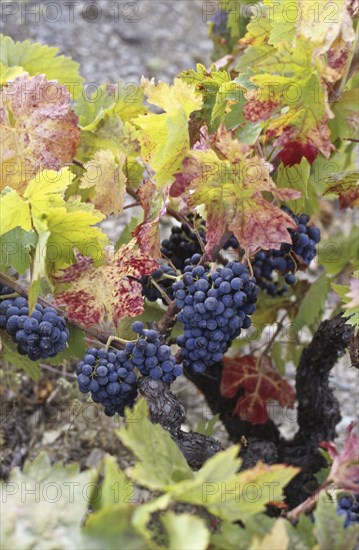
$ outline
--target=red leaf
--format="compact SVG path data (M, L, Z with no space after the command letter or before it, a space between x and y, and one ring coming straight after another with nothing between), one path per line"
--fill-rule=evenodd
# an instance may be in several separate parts
M292 166L301 162L302 158L305 157L311 165L317 157L318 151L315 147L308 142L306 143L302 143L297 141L293 141L286 144L284 148L280 152L278 156L282 161L284 166Z
M273 399L278 401L283 406L293 407L296 395L294 390L287 381L283 379L273 367L269 357L263 356L259 362L257 358L251 355L234 358L224 358L224 369L222 374L221 387L220 391L224 397L231 398L235 396L240 388L246 392L238 399L234 413L253 424L260 424L265 423L268 419L268 414L266 406L268 401Z
M115 255L108 255L106 264L96 268L80 259L79 263L56 275L55 279L59 283L73 281L72 287L57 294L56 301L57 305L66 304L69 321L77 322L87 327L107 320L117 325L120 319L140 315L143 311L142 285L133 279L137 279L158 269L158 263L151 257L134 248L132 242L121 247Z

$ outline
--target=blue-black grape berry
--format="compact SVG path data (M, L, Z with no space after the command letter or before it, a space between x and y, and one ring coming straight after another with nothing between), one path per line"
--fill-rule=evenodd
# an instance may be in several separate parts
M142 285L142 295L150 301L154 303L158 299L162 299L163 303L166 304L166 301L163 297L160 291L157 287L152 284L151 277L157 284L167 295L170 300L173 300L173 294L172 289L173 279L164 277L169 274L172 277L177 275L173 268L168 265L163 265L149 276L143 276L138 280Z
M18 352L22 355L26 355L33 361L54 357L65 349L69 334L65 319L57 313L56 309L49 307L44 307L40 304L36 304L34 311L29 315L28 303L27 298L17 297L0 300L0 328L5 330L11 335L12 339L17 345ZM0 295L4 296L14 292L7 287L0 285Z
M359 524L359 494L354 495L349 495L341 496L338 501L337 510L337 515L345 517L344 527L348 527L352 525Z
M177 343L182 349L182 355L184 359L184 365L196 373L202 373L209 367L221 360L231 341L239 335L242 329L247 329L251 325L250 316L255 310L255 305L258 290L254 279L250 278L247 268L239 262L230 262L224 267L219 267L213 272L200 265L194 265L200 261L200 255L194 255L191 260L191 265L185 266L183 278L173 285L177 308L181 310L178 315L178 319L184 326L184 333L178 337Z
M137 395L137 375L135 374L133 364L128 361L128 354L121 351L117 352L112 350L89 348L86 352L82 360L77 364L76 371L79 388L82 393L86 393L90 392L94 402L102 404L105 409L105 414L112 417L116 412L123 416L125 407L132 407Z
M287 207L281 207L285 212L291 216L297 225L297 229L288 229L292 239L292 244L283 243L279 250L260 251L256 255L253 264L253 269L257 284L261 288L267 291L268 294L273 296L283 294L287 289L287 285L292 285L296 282L296 278L294 274L298 268L309 266L309 265L316 255L316 246L320 240L320 231L318 227L312 226L308 226L309 216L305 214L301 214L297 216ZM275 279L275 272L285 276L285 281L286 285L281 285L279 281Z
M161 244L161 253L178 269L182 271L185 266L185 261L197 253L201 253L201 247L196 234L189 229L188 225L182 222L181 226L172 226L170 238L164 239ZM191 212L187 217L190 224L197 226L198 233L204 244L206 242L205 225L205 221L198 216L194 216Z
M125 407L132 407L137 395L137 387L138 373L170 384L182 373L182 369L172 354L169 346L165 344L160 334L155 330L145 329L141 322L137 321L132 324L132 331L138 335L138 339L126 343L124 349L119 351L102 349L89 348L76 368L77 379L80 391L84 393L90 392L93 400L103 405L108 416L113 416L116 412L123 416Z
M126 344L125 349L130 354L130 360L137 368L143 376L149 376L154 379L160 379L164 382L169 383L173 382L176 378L182 374L182 367L177 363L176 358L172 355L171 348L165 342L163 338L158 331L144 328L142 323L136 321L132 326L132 330L138 334L139 338L135 343Z

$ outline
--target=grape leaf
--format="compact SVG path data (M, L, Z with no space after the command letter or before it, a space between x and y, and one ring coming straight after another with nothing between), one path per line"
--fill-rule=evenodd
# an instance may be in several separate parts
M15 190L5 189L0 196L0 209L1 213L0 222L0 235L3 235L11 231L17 227L21 227L24 231L30 231L32 228L30 211L29 206L18 194ZM16 216L14 216L14 212L16 212Z
M359 324L359 272L356 272L350 279L350 286L344 286L332 283L332 287L337 294L341 297L344 304L343 306L346 311L345 311L343 315L348 318L347 324L354 326L358 326Z
M142 104L144 96L143 91L139 86L133 83L126 83L118 82L114 84L104 83L93 92L89 97L85 94L81 95L76 102L75 107L75 111L79 118L80 126L82 130L89 132L94 132L98 127L100 122L106 118L117 114L123 122L128 121L140 114L142 114L147 111Z
M311 284L307 292L303 298L300 304L299 310L293 324L297 327L298 331L304 326L314 329L316 321L317 322L324 307L330 285L330 280L324 272L313 284Z
M286 528L286 520L283 518L278 518L273 526L271 531L265 535L262 540L259 540L257 536L254 537L252 541L251 547L257 550L266 550L269 548L274 548L277 550L288 550L289 546L289 539L288 534Z
M261 194L266 191L283 200L293 199L299 196L299 191L277 188L271 178L267 164L260 158L254 155L251 147L231 138L231 134L222 126L213 138L214 142L213 149L191 151L187 162L184 167L184 174L192 181L187 189L187 199L189 204L195 207L204 204L207 215L207 239L206 250L209 255L227 230L232 231L249 256L259 249L279 249L282 243L292 243L288 228L295 228L293 220L282 210L265 199Z
M293 201L287 201L287 205L295 212L305 212L309 215L317 211L319 204L319 197L318 186L314 185L310 178L310 164L304 156L300 163L292 166L284 166L283 162L279 166L276 172L276 185L281 188L283 187L295 189L301 192L301 197Z
M329 126L331 130L333 140L348 138L356 136L359 122L358 107L358 89L345 90L340 100L334 102L331 109L335 116L329 123Z
M179 546L183 550L206 550L208 546L210 534L203 519L189 514L175 514L172 512L168 511L161 517L161 521L165 528L169 537L168 550L178 550Z
M116 254L108 252L106 264L96 268L89 262L80 262L66 270L55 274L54 279L57 284L72 281L70 288L58 292L56 299L57 305L66 304L69 320L80 323L86 327L101 323L106 318L115 325L122 319L128 316L133 317L141 314L144 310L141 284L135 280L158 269L158 264L154 259L134 248L134 243L130 242L120 248Z
M265 423L268 419L268 413L266 407L267 402L272 399L277 400L281 406L285 406L294 407L295 391L286 380L283 379L273 367L269 357L263 356L260 361L255 357L251 355L246 355L241 357L224 359L224 368L221 383L221 394L226 397L231 398L235 396L240 388L246 391L243 396L239 396L234 413L254 424L258 424Z
M347 172L341 172L333 174L324 179L325 187L323 194L335 194L339 196L339 199L341 208L349 207L354 208L359 206L359 190L358 179L359 173L356 171L349 171Z
M26 462L22 471L18 468L12 470L9 481L0 485L1 499L7 506L2 506L3 526L0 532L0 544L2 548L16 548L29 549L35 546L39 548L55 548L62 550L87 547L81 539L81 522L87 511L88 506L87 491L93 485L94 471L88 470L80 473L78 464L63 466L59 464L51 466L49 457L44 453L36 458L32 463ZM29 488L24 497L24 488ZM12 528L16 522L16 529Z
M175 173L180 169L182 161L189 149L189 143L188 122L190 113L201 108L202 100L195 93L194 87L187 84L179 79L175 79L173 87L161 81L157 86L153 81L142 79L142 86L148 102L159 107L166 112L159 114L152 113L138 116L134 121L141 129L138 136L141 146L142 156L150 165L155 172L154 180L159 190L173 182Z
M42 169L58 170L67 163L71 163L80 140L80 131L77 125L77 117L71 108L70 95L66 88L48 80L43 75L30 78L26 74L15 79L10 88L6 87L1 91L0 100L1 137L3 142L0 159L1 176L0 189L9 186L21 192L25 189L27 182Z
M22 67L16 66L12 67L8 67L1 62L0 63L0 86L2 86L7 83L22 75L26 72ZM0 44L1 42L1 36L3 35L0 35Z
M64 195L67 188L72 182L75 176L70 170L70 169L66 167L59 171L47 170L42 171L35 176L28 184L23 194L24 199L28 199L31 204L31 212L32 216L39 217L50 209L58 207L64 207L65 205Z
M141 224L137 226L133 233L142 252L150 255L154 258L161 258L160 248L161 240L159 222L160 217L166 213L166 208L169 201L168 196L168 190L165 192L158 191L155 185L148 179L141 188L137 192L141 205L144 211L144 220Z
M330 274L338 275L347 265L356 265L358 254L358 242L357 227L352 227L351 232L347 235L340 233L330 238L326 241L322 241L319 246L318 254L319 264L325 267L326 271Z
M203 120L207 123L211 131L216 131L225 112L228 100L237 99L240 95L240 86L236 82L231 80L230 74L224 70L216 70L214 64L209 71L201 64L197 64L196 70L190 69L179 74L179 78L188 84L195 86L197 94L201 94L203 98L203 103L201 111Z
M253 468L238 473L238 446L233 445L224 451L219 452L205 462L201 469L195 473L194 479L185 480L175 485L171 491L177 500L205 507L210 513L222 519L230 521L240 520L244 522L250 517L264 510L268 502L282 500L284 487L298 472L297 468L284 466L280 464L269 466L260 462Z
M37 241L37 234L33 231L26 231L20 227L16 227L10 231L0 236L0 270L5 272L8 267L12 267L19 273L23 275L30 266L30 250L35 248Z
M43 45L39 43L33 43L28 40L23 42L15 42L11 37L0 34L0 61L5 67L14 68L21 67L32 76L43 74L50 80L54 79L60 84L64 84L70 92L73 98L81 95L84 79L78 74L79 64L70 58L62 55L58 57L59 49L56 47L51 47Z
M132 412L128 410L126 415L127 423L127 427L120 430L116 433L123 443L123 444L130 448L135 455L139 460L135 467L131 468L128 472L130 476L142 485L150 488L153 490L165 490L173 486L175 487L181 480L192 479L194 474L188 465L182 453L167 431L162 428L159 424L152 424L148 416L148 406L145 400L141 399L137 404Z
M327 493L323 492L319 497L319 501L314 512L314 532L318 541L318 547L325 549L329 548L332 550L347 550L355 548L358 535L358 530L356 526L344 527L344 516L338 516L336 503L331 501Z
M125 177L122 170L125 159L123 154L118 154L118 163L110 150L98 150L95 154L92 160L85 164L86 171L80 182L80 188L85 189L91 189L91 200L97 209L107 215L122 213L125 193Z
M116 241L115 246L115 251L117 252L121 245L125 244L131 240L132 233L135 229L140 223L141 217L135 218L133 216L125 226L118 240Z
M355 492L358 490L359 468L359 438L353 431L354 427L354 423L351 423L347 429L343 450L339 450L334 442L324 442L320 445L327 450L333 461L329 473L328 478L335 483L338 489L341 489Z

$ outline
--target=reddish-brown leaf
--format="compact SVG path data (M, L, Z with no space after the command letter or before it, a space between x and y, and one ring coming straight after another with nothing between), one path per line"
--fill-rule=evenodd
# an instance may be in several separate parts
M58 170L66 164L72 162L75 153L80 140L80 130L78 126L78 118L71 107L71 97L65 86L60 85L53 81L48 81L42 74L31 78L25 74L13 81L10 86L3 88L0 97L0 119L2 126L2 145L0 158L1 174L0 190L6 186L10 186L22 193L26 187L27 182L43 169Z
M156 189L156 187L149 179L137 192L141 205L144 210L144 221L134 230L132 234L136 239L141 250L144 254L148 254L155 259L161 257L160 248L160 230L158 222L161 216L165 214L168 202L168 190L163 192Z
M84 326L91 326L108 320L116 326L122 318L137 316L143 312L142 284L133 279L138 279L143 275L150 274L158 268L158 264L153 258L134 247L133 241L121 247L116 254L109 254L105 265L95 268L81 257L77 265L58 273L55 279L59 283L66 283L72 281L71 287L58 293L56 299L58 305L65 304L67 308L67 313L70 321L78 322Z
M253 424L260 424L265 423L268 419L268 414L266 405L269 400L276 400L283 406L293 407L296 395L294 390L287 381L283 379L273 367L269 357L263 356L260 361L255 357L251 355L246 355L241 357L224 359L224 366L221 383L221 393L224 397L231 398L235 396L240 388L244 390L244 394L238 399L234 412L243 419L247 420Z

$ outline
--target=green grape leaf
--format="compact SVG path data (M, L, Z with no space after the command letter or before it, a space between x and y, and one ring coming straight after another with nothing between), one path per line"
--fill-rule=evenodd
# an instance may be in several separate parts
M333 141L339 138L340 139L355 137L359 123L358 108L358 88L345 91L338 101L336 101L332 104L331 109L335 116L329 123Z
M181 514L177 515L172 512L168 511L161 517L161 521L165 528L166 529L169 540L168 546L165 547L169 550L178 550L179 547L182 550L207 550L209 541L210 534L203 519L189 514Z
M175 487L180 481L193 478L193 473L180 450L171 438L170 434L166 431L158 424L152 424L148 417L147 402L142 398L137 404L133 412L127 410L127 427L116 432L123 444L130 448L135 455L140 461L132 468L128 472L129 476L134 479L141 485L145 486L153 490L168 490L171 486Z
M37 43L33 43L29 41L19 42L15 42L11 37L0 34L0 62L6 67L18 69L20 67L32 76L41 74L45 74L48 80L55 80L60 84L64 84L68 89L74 98L81 95L84 79L79 74L79 64L70 58L62 55L58 57L59 49L55 47L50 47Z
M344 516L338 516L335 502L331 502L329 496L326 492L322 492L314 514L315 525L314 530L320 548L329 548L332 550L350 550L355 547L357 541L358 531L355 525L345 528L344 523L345 519Z
M81 129L88 132L94 132L99 127L99 123L106 118L117 114L123 122L129 121L137 116L146 112L146 110L142 103L144 98L143 89L134 83L126 83L118 82L114 84L104 83L92 93L89 97L83 94L77 100L75 106L75 113L79 116Z
M310 179L310 164L304 156L300 163L290 166L284 166L282 162L278 168L276 174L276 183L279 188L283 187L288 188L295 189L301 192L301 197L293 201L287 201L287 205L295 212L304 212L310 215L312 213L317 211L319 203L318 191L312 183Z
M148 102L164 110L162 114L153 113L139 116L134 121L141 129L138 136L141 146L142 157L147 161L155 172L154 181L160 190L173 182L175 173L180 170L182 162L189 150L189 138L188 125L189 115L202 106L202 100L195 93L194 87L189 85L177 78L172 86L162 82L157 85L145 79L142 80L142 86Z
M283 499L283 488L298 472L297 468L280 465L269 466L259 462L253 469L237 473L239 465L238 456L238 446L233 446L218 453L206 461L202 468L194 474L194 479L183 481L172 488L171 492L177 500L205 507L211 514L228 521L235 521L239 519L244 522L249 517L263 511L269 501L277 501Z
M334 275L338 274L347 266L353 265L351 266L357 267L358 249L358 241L357 228L352 226L350 233L347 235L340 233L330 238L326 241L321 242L318 247L318 256L319 264L325 267L327 273Z
M0 533L1 548L21 548L25 550L29 550L35 546L39 548L56 548L60 550L66 550L70 548L81 548L81 522L87 512L88 502L84 496L94 477L94 472L88 470L80 473L78 464L63 466L59 464L51 465L48 456L42 453L32 463L27 462L21 472L18 468L13 470L7 483L2 483L0 487L2 502L7 504L2 509L4 523ZM25 487L29 488L25 498L23 492ZM12 528L16 523L16 529Z
M188 84L194 86L198 95L203 97L203 104L201 109L202 117L209 127L210 131L216 131L225 112L228 100L232 100L237 99L240 95L240 86L234 81L232 81L229 72L222 70L217 70L213 64L209 71L201 64L197 64L196 70L190 69L179 74L179 78Z
M118 240L116 241L115 246L115 251L117 252L120 247L130 241L132 236L132 233L137 226L138 226L141 221L141 219L139 216L138 218L132 217L128 223L125 226Z
M0 196L0 209L1 213L0 222L0 235L3 235L19 227L27 232L31 231L32 227L29 206L18 194L15 190L5 189ZM16 212L16 216L14 216L14 212Z
M319 319L324 308L330 286L330 279L324 272L309 288L309 289L302 300L296 317L295 318L294 323L299 330L304 326L314 329L315 328L315 324Z
M15 227L15 228L0 236L0 271L6 271L8 267L12 267L19 273L23 275L30 266L30 251L35 249L38 237L34 231L26 231L20 227Z
M109 505L90 515L87 520L83 529L82 534L81 546L76 548L85 548L91 550L118 550L119 548L129 550L140 550L154 549L153 545L144 538L132 525L132 518L133 510L129 505L125 506L121 505ZM74 548L73 545L68 548Z
M106 455L101 464L101 475L103 476L103 480L98 490L94 490L93 497L91 501L91 505L94 509L99 510L106 507L122 505L125 508L129 506L133 502L135 489L134 483L128 478L122 470L121 471L114 456Z
M108 243L108 239L101 229L94 226L104 219L103 215L96 211L89 211L85 206L86 209L78 209L73 211L69 211L65 208L53 208L42 216L42 220L47 226L50 236L48 237L47 246L54 253L47 257L47 272L52 273L73 264L74 260L74 249L76 249L82 254L92 257L97 265L100 263L103 257L103 247ZM34 223L37 229L37 222L35 218Z

